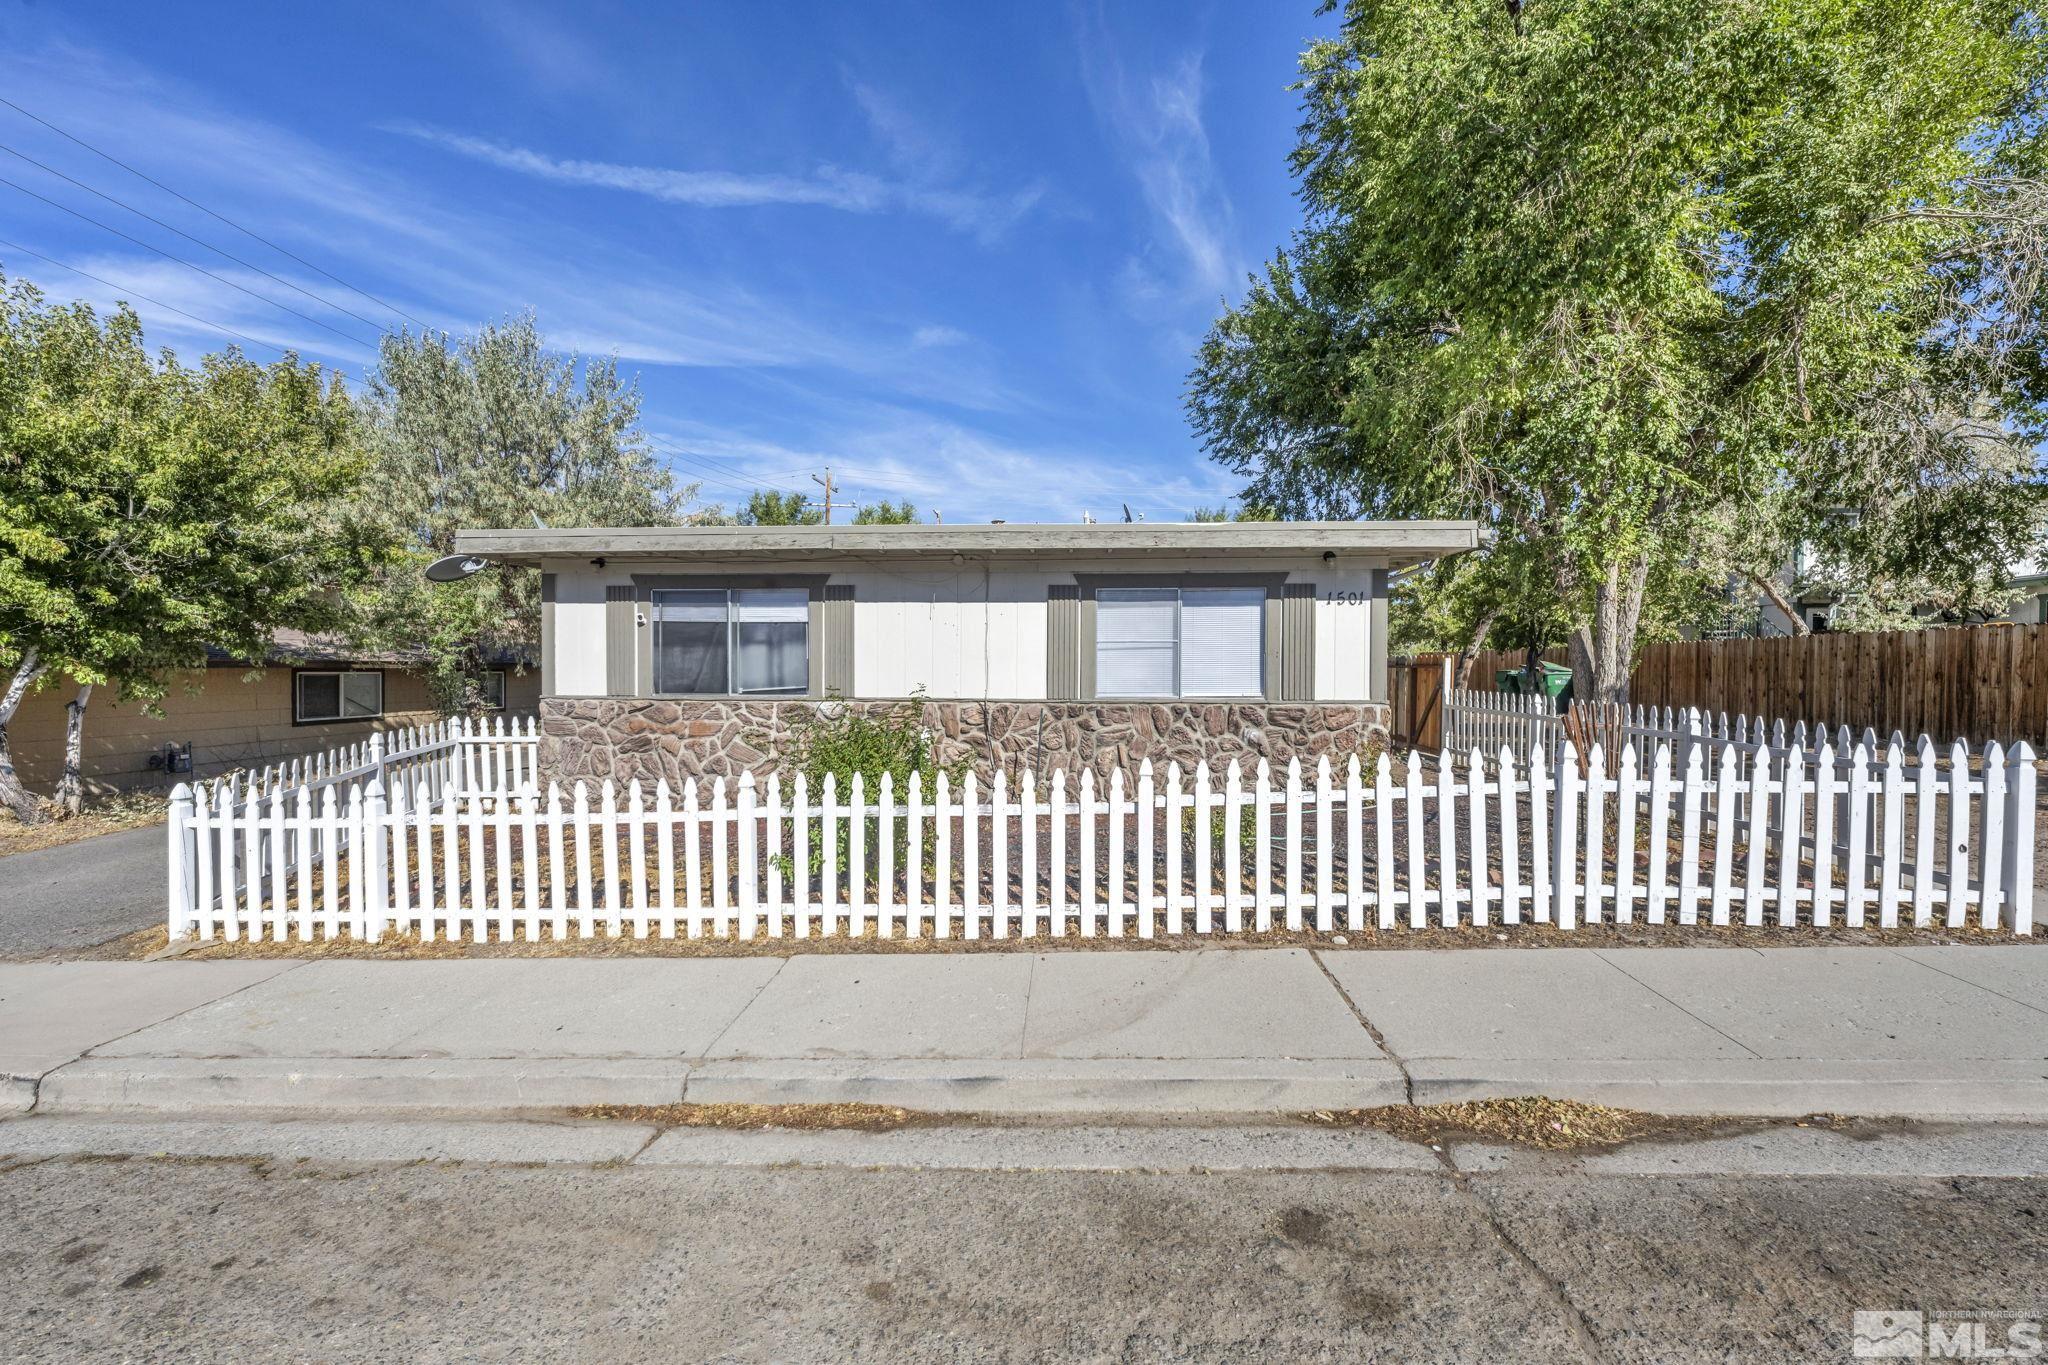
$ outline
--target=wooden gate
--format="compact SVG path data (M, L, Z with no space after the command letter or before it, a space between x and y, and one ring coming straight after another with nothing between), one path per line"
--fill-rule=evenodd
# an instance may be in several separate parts
M1395 742L1418 751L1435 752L1441 748L1443 729L1443 689L1446 654L1423 654L1389 660L1389 683L1392 736Z

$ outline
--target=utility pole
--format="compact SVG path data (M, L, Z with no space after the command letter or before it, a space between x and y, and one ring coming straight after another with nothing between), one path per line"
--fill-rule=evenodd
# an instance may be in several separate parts
M814 482L819 484L824 488L823 524L830 526L832 517L834 484L830 468L827 466L822 477L818 475L811 475Z

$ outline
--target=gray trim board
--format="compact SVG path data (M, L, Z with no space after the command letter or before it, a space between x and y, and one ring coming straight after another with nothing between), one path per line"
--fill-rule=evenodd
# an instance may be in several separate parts
M1315 638L1315 583L1288 582L1282 588L1281 610L1279 700L1308 701L1314 697Z
M818 677L813 684L813 690L827 696L850 696L854 691L854 586L850 584L825 584L821 596L814 593L812 601L813 623L821 646L818 655Z
M540 654L541 690L543 695L551 694L555 677L554 644L557 625L556 621L558 578L555 573L541 573L539 586L541 615L540 626Z
M1384 703L1390 701L1388 654L1388 570L1381 568L1372 571L1367 627L1367 665L1366 688L1369 700Z
M807 590L809 598L807 642L807 697L816 698L826 695L826 672L834 662L829 653L827 624L832 614L825 601L829 574L633 574L631 590L636 604L635 640L642 629L648 632L647 646L637 649L636 695L644 697L673 696L736 699L747 694L661 694L653 686L653 652L651 640L651 592L660 589L719 589L782 588ZM845 640L843 664L849 684L851 679L851 589L849 585L842 632Z
M605 643L607 692L614 696L634 696L635 656L646 652L637 650L637 626L638 613L634 585L628 584L606 584L606 634Z
M1048 700L1074 700L1082 697L1082 671L1080 663L1081 591L1076 584L1051 584L1048 589L1046 650L1047 666L1046 696Z

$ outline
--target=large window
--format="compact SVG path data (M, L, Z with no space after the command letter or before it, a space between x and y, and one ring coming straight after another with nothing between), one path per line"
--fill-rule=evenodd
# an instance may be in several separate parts
M1234 698L1263 696L1265 589L1256 587L1170 588L1103 588L1096 591L1096 696L1100 698Z
M804 589L657 589L651 592L654 691L667 695L806 694L809 684L809 592Z
M299 671L294 678L294 716L297 723L314 723L375 718L383 713L383 677L381 671Z

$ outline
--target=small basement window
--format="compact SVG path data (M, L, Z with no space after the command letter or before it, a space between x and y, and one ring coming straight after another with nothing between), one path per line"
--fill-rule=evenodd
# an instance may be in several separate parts
M383 676L381 671L334 670L297 672L294 681L294 720L299 724L369 719L383 715Z
M662 695L805 695L809 686L809 590L764 587L760 589L654 589L650 595L653 632L653 690Z
M1256 587L1170 588L1103 588L1096 591L1096 697L1101 698L1257 698L1263 695L1265 589Z

